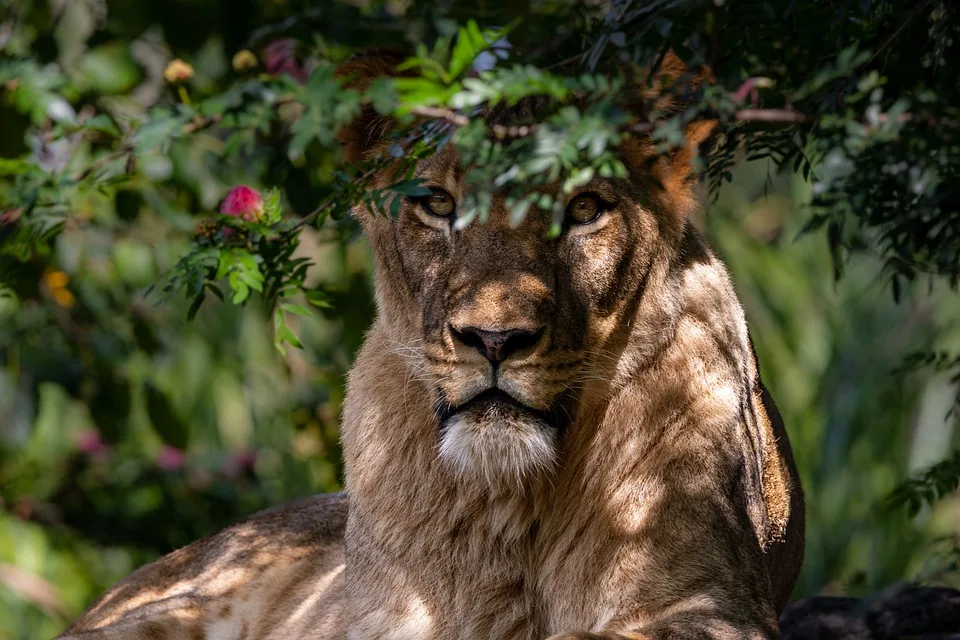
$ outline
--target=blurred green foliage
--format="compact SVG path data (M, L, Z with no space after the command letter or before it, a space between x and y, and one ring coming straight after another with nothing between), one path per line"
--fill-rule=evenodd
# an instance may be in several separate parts
M473 25L451 38L470 18L502 25L533 10L528 2L509 9L484 3L450 2L442 19L433 19L425 1L311 3L294 0L14 0L0 8L0 272L0 640L51 637L105 589L145 562L264 507L341 486L337 428L345 374L373 314L371 260L354 224L341 214L357 199L387 209L391 193L365 190L364 169L344 171L331 134L368 100L382 113L414 106L471 108L494 97L509 102L534 93L562 101L577 93L603 101L617 96L623 86L590 74L560 78L536 66L495 68L479 80L460 77L493 36ZM913 354L960 352L956 301L936 279L921 287L908 229L896 228L905 244L893 246L896 265L853 251L865 247L832 204L822 202L813 220L831 229L832 244L800 231L812 220L808 203L859 185L850 167L898 132L896 118L833 142L853 145L816 187L802 152L776 153L794 138L769 134L753 163L731 152L758 128L735 124L707 178L720 189L700 224L730 267L749 318L764 377L783 413L808 495L807 555L797 595L823 590L864 593L905 578L954 582L960 500L920 501L911 515L886 500L909 474L942 460L959 444L951 411L957 389L948 366L903 367ZM530 163L505 178L508 188L542 175L563 174L573 183L618 167L610 151L624 114L605 108L581 111L567 107L552 115L536 139L491 145L482 126L460 127L455 144L487 164L471 179L492 184L518 154L531 153ZM679 48L687 14L651 17L628 2L614 3L617 22L597 24L578 3L550 2L536 6L543 18L512 25L517 39L551 44L540 56L549 60L592 28L591 64L599 64L610 46L644 53L643 34L658 33ZM436 41L409 64L421 77L348 95L332 77L333 65L360 44ZM222 217L197 238L197 223L208 220L229 189L239 184L278 189L286 219L247 224ZM780 77L800 100L831 91L864 60L852 49L813 79ZM876 76L851 95L850 108L898 108L897 95L878 96ZM245 307L207 296L224 279L236 295L257 284L274 295L244 295ZM168 83L163 72L175 57L190 63L194 75L180 85ZM668 121L658 136L665 148L683 140L679 120ZM916 281L898 286L901 302L896 305L884 283L891 270ZM951 235L925 265L942 273ZM732 109L730 90L706 96L719 111ZM849 37L876 27L867 19L837 28ZM276 350L284 326L304 348ZM824 116L822 137L841 136L842 123ZM736 13L727 16L732 43L750 35L735 28ZM188 299L144 295L154 284ZM248 69L234 57L249 48L257 66ZM771 174L778 163L802 170L796 175ZM517 194L513 210L524 212L533 205ZM401 181L393 190L413 194L418 185ZM408 157L425 150L401 139ZM834 279L839 251L845 277ZM482 219L483 201L470 205Z

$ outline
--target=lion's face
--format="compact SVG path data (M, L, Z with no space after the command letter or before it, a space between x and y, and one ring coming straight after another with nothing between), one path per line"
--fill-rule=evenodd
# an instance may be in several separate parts
M405 201L398 219L363 215L378 261L378 291L384 316L405 318L397 350L436 394L439 454L460 472L478 474L495 484L520 482L553 466L561 434L578 410L579 390L590 381L609 380L614 357L608 345L614 332L630 330L622 320L639 298L652 261L670 246L669 237L677 235L678 219L651 213L658 207L635 181L597 179L571 193L553 192L567 204L561 237L549 238L550 213L532 208L519 226L511 226L503 198L494 198L488 220L457 231L454 227L465 192L455 152L449 148L418 165L416 174L433 190L430 196Z

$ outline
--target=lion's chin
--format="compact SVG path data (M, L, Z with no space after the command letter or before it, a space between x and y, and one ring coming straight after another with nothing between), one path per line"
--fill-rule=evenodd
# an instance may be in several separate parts
M494 394L446 416L442 426L439 445L439 456L451 465L457 473L467 477L484 480L492 489L500 490L514 488L520 489L549 473L556 462L558 431L540 415Z

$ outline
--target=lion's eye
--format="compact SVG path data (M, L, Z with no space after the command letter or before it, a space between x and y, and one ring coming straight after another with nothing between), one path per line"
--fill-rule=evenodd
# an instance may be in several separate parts
M604 208L603 203L598 196L591 194L581 194L572 200L568 205L566 210L566 214L572 222L579 224L586 224L592 222L603 212Z
M452 196L447 192L441 189L434 189L432 193L421 200L422 206L432 215L439 217L449 217L456 211L456 203Z

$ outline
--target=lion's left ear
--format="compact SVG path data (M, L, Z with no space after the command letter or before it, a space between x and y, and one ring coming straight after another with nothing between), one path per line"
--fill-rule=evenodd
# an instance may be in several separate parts
M624 145L621 151L631 169L637 171L648 170L664 189L668 207L681 216L689 215L696 206L694 194L695 176L692 161L698 154L701 146L715 129L717 122L711 119L691 121L684 129L684 146L668 154L657 157L653 153L653 142L648 135L639 136ZM686 109L700 94L704 85L713 83L715 79L710 69L704 66L692 70L672 51L668 51L657 70L652 74L641 71L632 87L629 108L643 123L660 114L674 115Z
M362 92L367 90L376 78L398 76L396 67L407 57L400 49L384 48L371 48L358 53L338 67L336 75L347 80L346 86ZM338 132L337 139L343 144L345 161L355 162L363 158L365 154L375 147L394 126L393 120L378 113L370 104L363 106L360 115Z

